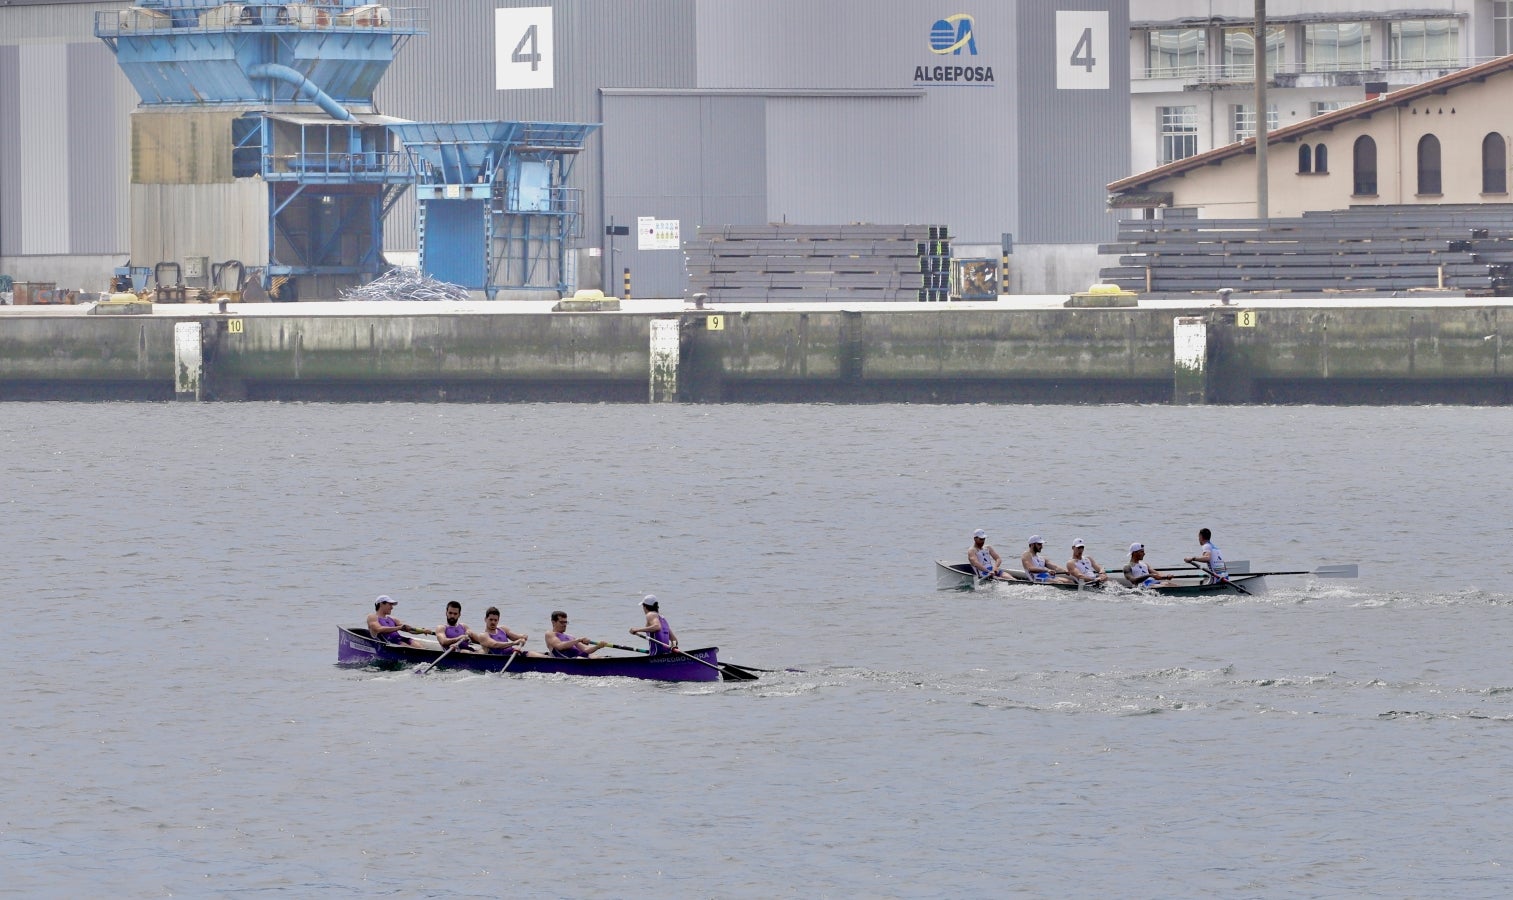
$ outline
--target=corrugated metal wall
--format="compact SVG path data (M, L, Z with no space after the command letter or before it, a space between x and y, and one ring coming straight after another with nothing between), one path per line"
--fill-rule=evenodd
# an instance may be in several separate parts
M128 3L61 3L0 7L0 256L119 255L128 247L125 168L128 113L137 99L106 46L92 35L94 12L120 8Z
M22 214L20 251L22 255L60 255L69 253L69 150L68 113L65 103L58 103L59 92L65 95L68 76L66 44L21 44L18 90L22 134L19 146L23 176L17 186ZM58 85L65 85L65 92L58 91Z
M1130 61L1128 0L1060 0L1054 3L1025 0L1019 4L1018 138L1020 151L1016 166L1005 171L1018 174L1021 214L1015 232L1016 243L1083 244L1112 240L1117 232L1117 218L1106 210L1106 184L1129 170L1130 103L1128 77ZM1069 60L1058 57L1057 9L1107 13L1108 44L1094 61L1110 87L1098 90L1058 88L1058 74L1064 73Z
M615 260L605 259L606 293L620 293L622 269L632 268L632 292L639 296L681 296L687 282L683 254L675 250L638 250L635 228L639 216L679 220L682 239L694 239L699 223L744 224L766 222L766 138L765 98L748 96L702 96L686 93L609 92L605 95L604 144L605 217L632 228L631 236L615 240Z
M101 41L90 44L73 44L68 47L68 101L67 106L69 205L68 210L69 252L76 254L115 254L125 248L122 213L127 197L118 187L128 149L120 138L122 117L119 93L110 89L120 74L113 55Z
M21 156L22 131L18 93L19 77L19 47L0 45L0 256L20 255L20 243L22 214L19 203L19 187L22 171Z
M181 261L186 255L206 255L214 263L235 259L250 267L267 264L268 220L267 186L260 180L245 179L226 184L135 184L131 186L132 231L131 246L136 256L133 264L151 266L161 261Z
M856 221L948 224L958 238L997 244L1001 232L1014 230L1018 218L1015 125L1012 115L1016 53L1015 4L1001 1L971 7L973 52L944 56L930 52L930 30L936 21L958 11L918 0L839 0L826 4L822 16L808 0L771 0L758 4L708 2L700 5L700 87L710 89L916 91L913 97L780 97L768 101L768 219L815 224ZM945 65L993 69L993 81L916 82L916 69Z

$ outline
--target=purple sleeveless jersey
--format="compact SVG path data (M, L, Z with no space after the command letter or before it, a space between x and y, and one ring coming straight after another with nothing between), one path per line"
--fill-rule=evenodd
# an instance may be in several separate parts
M671 639L671 630L667 619L659 613L658 617L660 625L659 631L646 634L650 644L649 655L667 654L674 652L670 649Z
M399 631L395 631L384 634L382 638L385 642L395 644L408 644L410 640ZM396 627L399 623L391 616L380 616L377 620L379 625L387 627Z

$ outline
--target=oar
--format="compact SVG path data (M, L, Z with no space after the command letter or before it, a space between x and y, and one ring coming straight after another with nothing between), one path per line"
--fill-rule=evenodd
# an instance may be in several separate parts
M1210 566L1199 562L1197 567L1217 582L1221 581L1240 593L1249 596L1254 596L1252 592L1236 582L1230 580L1227 576L1221 579L1215 574Z
M420 675L426 674L433 669L448 655L466 642L465 638L454 643L449 647L435 660L428 664L423 664L415 669L415 674Z
M1255 574L1248 571L1251 564L1250 560L1239 560L1231 562L1226 561L1226 567L1229 575L1248 574ZM1197 568L1197 566L1185 564L1177 564L1169 566L1160 566L1156 567L1158 570L1165 571L1169 569L1192 569Z
M715 665L686 652L662 642L647 635L647 640L652 643L713 669L732 680L757 680L758 676L726 664Z
M733 664L723 661L720 665L751 672L776 672L777 670ZM616 649L645 654L650 652L647 649L615 644L607 645ZM801 671L799 670L790 669L786 671ZM751 676L754 681L756 676Z
M1358 564L1334 564L1321 566L1312 570L1278 571L1247 573L1253 575L1313 575L1318 577L1335 578L1358 578Z

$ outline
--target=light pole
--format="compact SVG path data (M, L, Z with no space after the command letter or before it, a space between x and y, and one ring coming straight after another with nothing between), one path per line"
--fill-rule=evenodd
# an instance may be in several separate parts
M1266 65L1266 0L1255 0L1255 30L1254 34L1255 54L1255 127L1257 178L1257 194L1256 215L1259 220L1269 219L1268 144L1269 138L1266 101L1266 84L1267 80Z

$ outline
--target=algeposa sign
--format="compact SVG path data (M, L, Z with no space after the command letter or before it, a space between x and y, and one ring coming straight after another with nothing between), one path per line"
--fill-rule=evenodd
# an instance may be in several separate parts
M935 21L928 31L928 50L937 56L960 57L964 55L975 57L978 53L973 17L965 13L956 13ZM943 65L917 65L914 71L914 83L924 85L962 85L985 86L995 82L992 66L968 65Z

